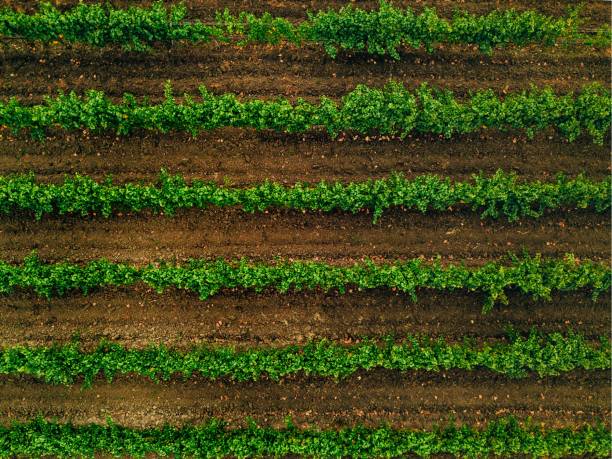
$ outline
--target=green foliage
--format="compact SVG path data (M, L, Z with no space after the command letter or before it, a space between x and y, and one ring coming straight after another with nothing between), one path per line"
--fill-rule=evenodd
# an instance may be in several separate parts
M612 27L608 24L604 24L595 31L595 34L584 38L583 41L586 45L595 46L593 47L610 48L612 45Z
M309 21L301 24L298 30L305 40L322 44L329 55L335 57L339 49L363 51L373 54L384 55L388 54L395 59L401 59L397 49L405 45L414 48L424 47L431 52L436 44L467 44L478 45L481 51L490 55L494 47L510 44L522 46L532 43L547 45L554 45L559 39L577 36L577 16L574 12L566 18L555 18L543 15L535 11L518 12L512 9L503 11L494 11L482 16L477 16L464 12L457 12L450 21L438 16L434 8L425 8L419 15L410 8L404 9L395 8L385 1L381 1L379 11L365 11L350 5L342 8L339 12L331 10L309 15Z
M90 90L82 97L73 92L45 98L45 103L38 105L24 105L15 98L0 103L0 124L16 134L28 129L34 138L43 139L48 128L58 128L69 131L87 130L96 133L112 130L121 136L139 130L163 132L186 131L195 136L198 132L224 127L267 129L290 133L305 132L317 127L325 128L333 138L341 132L372 133L404 137L410 133L442 135L448 138L454 135L475 132L487 128L503 130L523 129L530 138L537 132L551 127L568 140L573 141L586 132L600 145L610 129L611 93L598 84L585 86L579 94L556 95L550 88L525 91L500 98L490 90L475 92L465 101L456 100L451 92L431 88L424 84L412 92L399 83L390 82L382 90L361 85L343 97L340 104L323 96L317 105L300 99L294 104L283 98L271 101L253 99L240 102L234 94L215 96L201 86L201 101L185 95L183 102L177 102L168 84L165 101L159 104L151 104L146 99L140 102L127 93L121 103L114 103L102 91Z
M540 335L533 330L528 337L513 336L510 343L500 342L478 346L467 340L460 344L450 344L441 339L422 338L410 336L404 341L397 343L389 339L382 343L366 340L354 345L343 346L327 341L312 342L304 346L289 346L281 348L253 348L239 351L229 347L199 347L183 353L162 346L150 346L144 349L127 349L117 344L103 342L92 352L81 351L77 343L51 347L30 347L20 346L5 348L0 351L0 375L29 374L52 384L70 384L82 377L89 387L97 375L104 375L110 382L117 374L136 374L156 380L167 380L175 375L187 378L197 375L209 379L228 378L240 381L257 380L265 376L276 381L285 376L301 373L323 377L344 378L360 370L379 368L403 371L411 370L440 371L454 369L472 370L482 368L512 377L523 377L535 372L541 377L557 375L577 369L593 370L610 368L610 342L604 337L598 345L589 344L581 335L570 332L566 337L560 334Z
M26 258L21 266L0 261L0 294L11 294L16 288L33 290L36 294L49 298L78 290L86 294L94 289L106 286L128 286L141 281L160 292L172 287L196 292L203 301L223 289L252 289L258 292L271 288L281 292L321 289L325 291L338 290L343 294L350 285L361 290L380 288L388 288L408 293L415 302L417 289L429 289L443 291L466 290L470 292L481 292L486 295L485 310L490 309L495 302L507 303L505 291L515 289L536 299L551 299L552 291L575 291L583 289L591 289L594 298L611 288L610 269L604 265L586 260L579 262L569 255L564 260L544 260L540 256L515 258L508 264L493 262L474 268L451 264L443 266L439 261L429 263L416 259L386 264L375 264L369 260L349 266L336 266L318 262L280 261L274 264L256 264L244 259L236 262L193 260L182 266L164 263L139 267L113 263L103 259L90 262L83 266L67 263L45 264L34 254Z
M515 174L509 174L499 171L491 177L474 176L473 181L455 182L433 175L424 175L408 181L400 174L393 174L389 178L344 184L339 182L329 183L323 181L313 185L298 183L290 187L269 181L249 188L237 188L196 180L189 184L180 176L170 176L163 170L158 183L150 185L130 183L122 185L114 185L110 178L100 183L86 176L77 175L59 184L38 183L32 174L0 177L0 214L9 214L24 211L33 213L38 220L45 214L78 214L84 216L94 213L109 217L116 211L138 212L146 209L171 215L179 208L195 208L240 206L247 212L263 211L273 207L299 210L346 211L354 213L367 209L372 210L375 223L390 206L418 210L424 213L430 211L446 211L450 208L467 207L480 212L483 219L505 217L512 222L524 217L541 217L545 211L563 208L579 208L605 212L610 208L611 194L611 178L594 183L581 176L570 180L560 174L555 182L520 182Z
M175 41L207 42L213 39L224 40L222 28L214 26L207 26L198 21L184 21L187 11L183 5L177 5L167 8L162 1L155 1L150 8L132 7L125 9L115 9L109 4L80 4L65 12L60 11L47 2L41 2L39 11L33 15L17 12L9 8L0 8L0 36L16 36L29 40L47 43L57 41L72 43L82 43L98 47L114 44L123 46L125 50L146 51L156 42L171 43Z
M141 51L149 49L156 42L169 43L180 41L199 43L215 40L226 42L238 35L240 44L255 42L275 44L285 41L300 45L306 42L321 44L330 56L335 57L339 49L372 53L400 58L398 51L400 47L425 48L431 52L436 44L465 44L478 45L482 52L490 54L495 47L511 44L522 46L533 43L548 45L581 37L577 32L578 22L577 10L563 19L546 16L534 11L518 12L514 10L494 11L480 17L460 11L450 20L439 17L434 9L426 8L419 14L410 8L399 9L382 0L378 10L368 11L348 5L337 11L332 10L309 13L308 20L295 24L284 18L276 18L267 13L259 17L245 12L233 17L228 10L217 14L214 25L205 25L198 21L185 20L187 9L178 5L165 7L162 1L156 1L149 8L135 7L117 9L109 5L80 4L65 12L61 12L48 3L41 3L40 11L31 16L8 8L0 9L0 36L17 36L32 41L82 43L94 46L121 45L126 49Z
M559 457L591 455L597 457L610 457L610 431L601 423L595 426L585 425L575 429L563 428L546 429L529 422L522 425L511 416L490 421L484 429L451 423L429 430L399 430L388 427L368 428L360 426L335 430L299 429L289 423L284 429L262 427L252 424L248 427L230 429L223 421L212 420L203 425L180 427L167 426L139 430L121 426L109 421L107 425L83 425L61 424L38 419L25 423L13 423L10 427L0 426L0 457L43 456L66 457L105 455L128 457L160 456L210 458L233 457L282 457L293 455L305 457L356 458L388 458L414 454L424 457L436 454L470 457L505 456Z

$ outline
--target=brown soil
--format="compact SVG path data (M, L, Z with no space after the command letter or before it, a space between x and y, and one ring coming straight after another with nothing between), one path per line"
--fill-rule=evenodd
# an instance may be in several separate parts
M103 90L111 96L119 97L125 92L147 96L153 101L161 99L165 82L171 81L176 94L190 93L197 96L199 86L204 85L216 93L230 92L251 97L317 97L321 96L340 97L360 84L380 87L390 80L400 81L412 88L423 82L452 90L460 96L472 90L491 88L500 93L528 89L531 85L548 86L559 92L569 92L595 80L609 87L610 81L608 52L584 47L569 48L561 47L545 49L534 47L499 50L489 57L476 50L454 47L431 54L421 50L403 50L401 60L364 55L352 56L345 53L335 60L328 57L320 47L262 46L235 47L226 45L185 46L152 53L126 53L118 49L102 50L77 45L71 49L16 46L5 51L2 63L3 74L7 76L0 85L0 97L19 96L29 102L40 102L43 95L52 94L60 90L74 90L80 92L90 89Z
M456 341L468 336L487 338L503 338L510 327L525 334L534 327L544 332L565 332L568 328L594 338L608 334L611 315L609 298L604 296L595 302L585 293L555 294L551 301L534 301L520 294L511 294L508 307L500 305L486 315L482 314L483 296L476 294L461 293L445 294L421 290L415 304L407 295L383 290L342 294L337 293L305 292L287 294L243 292L227 292L203 301L190 293L171 291L161 295L147 288L127 288L123 289L106 289L84 296L77 294L48 301L26 293L0 297L0 307L3 319L0 325L0 343L11 345L22 343L34 345L50 345L56 341L66 342L79 335L82 345L92 347L104 338L132 347L142 347L154 343L183 348L210 343L245 346L254 345L282 346L314 339L352 340L364 337L378 337L391 334L399 338L409 334L440 336Z
M124 215L111 218L47 217L39 222L27 217L0 217L0 249L5 260L19 262L34 249L46 261L69 260L79 262L102 258L117 262L145 264L153 260L174 259L181 261L191 258L244 257L271 261L277 257L319 259L334 263L367 257L390 260L421 257L430 258L438 256L472 265L504 256L509 252L521 253L525 251L552 257L561 257L570 252L582 258L608 260L610 215L581 211L566 211L552 213L539 219L524 219L511 223L506 220L482 220L477 212L468 211L424 214L390 209L377 224L372 224L372 214L320 213L273 210L266 213L246 213L239 209L224 209L213 208L206 210L183 210L173 217L147 214Z
M447 140L410 137L404 141L372 141L368 138L331 141L326 135L280 136L235 129L225 129L218 132L203 134L194 140L181 136L155 136L122 138L102 137L88 139L62 136L41 143L25 139L17 140L0 139L0 174L33 171L41 180L59 181L67 174L82 173L101 179L112 173L116 182L141 180L154 181L162 168L185 176L222 182L227 179L236 186L270 180L285 183L326 180L356 181L385 177L394 171L401 172L410 178L416 175L430 173L466 180L476 173L492 174L499 169L518 172L524 180L550 180L558 173L574 176L582 172L595 181L610 175L609 146L596 146L588 138L569 145L552 136L540 135L532 142L517 134L494 134L466 136Z
M586 292L553 295L552 301L534 301L511 291L510 303L482 316L482 295L419 292L419 302L386 290L340 294L333 292L272 293L224 292L204 302L191 293L172 291L160 295L141 285L132 288L99 290L86 297L76 294L48 301L23 292L0 297L0 346L49 345L79 336L86 348L104 338L138 348L154 342L182 348L211 343L241 346L280 346L322 338L348 343L360 338L413 333L444 337L457 342L467 335L481 340L500 339L509 327L524 333L535 327L545 332L576 330L591 339L610 333L611 299L605 295L594 303ZM139 214L103 218L46 217L38 223L29 215L0 216L0 251L2 259L18 262L34 248L45 260L82 262L101 257L139 265L161 259L248 257L268 261L278 257L348 263L366 256L378 260L437 256L475 266L523 250L557 258L570 251L581 258L610 259L610 214L565 210L521 222L482 221L476 213L464 211L425 214L392 209L374 226L370 214L306 213L278 210L256 214L213 208L180 212L174 217ZM110 384L98 380L92 389L53 387L25 378L0 378L0 424L41 414L79 423L104 421L109 415L117 422L136 427L201 422L215 415L239 426L248 415L260 423L278 426L288 414L298 423L331 427L385 421L400 427L427 427L453 416L460 421L480 423L508 413L552 426L571 426L601 418L610 425L610 373L577 371L559 378L512 380L481 371L435 374L374 371L357 375L342 382L297 377L278 382L241 383L173 380L158 386L138 378L122 378ZM176 93L193 92L203 83L216 93L233 92L245 97L337 98L361 83L379 87L392 78L413 87L422 82L451 89L462 98L475 89L490 88L499 94L547 85L560 92L577 91L590 81L611 86L609 50L558 47L497 50L490 58L469 47L446 47L433 53L404 49L400 60L344 53L332 61L320 47L183 45L146 54L125 53L116 48L46 47L11 41L0 46L0 99L16 96L31 104L58 90L102 89L116 99L125 91L159 101L165 80L172 80ZM394 170L410 177L429 172L463 180L478 172L515 171L524 180L551 180L557 172L599 180L610 175L610 137L599 147L585 137L570 145L549 130L529 141L523 133L487 131L451 139L411 135L405 140L346 135L334 140L322 132L292 135L222 128L191 139L186 135L139 134L129 137L75 135L58 132L44 142L0 135L0 175L32 171L43 182L59 182L65 174L82 173L100 179L111 173L117 183L154 180L161 170L222 183L226 179L239 186L271 180L287 184L325 180L357 181L387 176ZM297 20L304 17L307 9L338 8L344 1L243 0L186 1L192 18L208 18L215 9L265 11ZM450 0L406 1L393 2L416 7L435 6L447 17L457 6L478 14L505 7L532 8L558 16L575 1L497 0L459 2ZM610 22L610 4L589 1L584 8L588 29ZM39 2L0 0L0 4L30 8ZM370 9L376 1L351 2Z
M299 426L314 425L325 428L334 428L361 423L373 427L385 422L395 427L416 428L430 428L436 424L445 424L452 416L456 421L480 424L505 415L513 415L522 419L529 418L548 427L575 426L600 419L609 425L610 413L610 396L608 376L605 372L588 373L583 372L541 380L534 377L513 381L484 372L447 372L436 374L372 371L364 372L339 382L300 377L278 383L266 381L244 383L212 382L200 380L174 381L157 385L138 378L121 378L110 384L99 380L92 388L50 386L31 381L6 379L0 380L0 423L28 419L38 415L78 423L105 423L109 416L118 423L133 427L159 426L165 423L180 425L204 422L212 417L222 418L234 426L243 426L247 415L260 424L282 428L287 415Z

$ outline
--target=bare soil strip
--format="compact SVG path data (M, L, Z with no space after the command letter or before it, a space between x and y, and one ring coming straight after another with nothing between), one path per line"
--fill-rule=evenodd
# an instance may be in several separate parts
M610 215L578 210L551 213L539 219L525 219L510 223L506 219L481 221L479 213L467 211L422 214L414 211L389 210L377 224L372 224L372 215L364 212L356 214L271 210L265 213L248 213L236 208L212 208L205 210L184 210L171 217L151 214L116 215L108 219L101 217L45 217L39 222L28 216L0 217L0 251L4 260L19 262L34 249L44 259L52 262L66 260L82 262L100 258L141 265L156 260L186 260L190 258L248 258L271 261L279 257L345 262L366 257L390 260L421 257L431 258L439 255L448 260L458 260L473 265L504 256L510 252L519 254L525 251L551 257L561 257L570 252L582 258L606 260L610 247Z
M542 332L565 332L571 329L593 339L608 334L611 315L609 298L603 297L596 301L582 293L554 295L552 301L533 301L520 294L511 294L509 306L497 306L487 315L481 314L483 299L479 295L463 293L444 294L421 291L417 303L413 303L407 295L381 290L362 292L339 293L305 292L287 294L243 292L226 292L203 302L189 293L171 291L161 294L142 288L127 289L106 289L84 296L77 294L48 301L26 293L0 297L0 344L8 346L21 344L49 346L55 342L64 343L77 336L84 347L94 347L103 338L126 346L140 348L152 343L187 349L195 345L216 344L246 346L283 346L323 338L349 343L360 338L393 335L400 339L408 334L440 336L452 341L461 341L466 335L483 339L504 338L509 328L524 333L535 327Z
M104 90L109 96L120 97L126 92L139 96L148 96L151 101L162 100L164 83L171 81L176 94L190 93L197 96L199 86L204 85L216 93L230 92L249 97L339 97L354 89L359 84L380 87L390 80L401 81L409 87L415 87L424 82L451 90L460 96L475 90L490 89L503 93L528 89L533 85L551 87L558 92L571 92L595 80L606 86L610 84L608 52L585 47L566 47L544 48L535 46L497 50L491 57L468 47L452 46L431 54L423 50L402 49L400 61L376 55L341 53L337 59L330 59L320 46L312 45L299 48L291 45L267 46L261 45L237 46L208 44L203 45L181 45L151 53L127 53L119 49L93 49L83 45L76 45L71 48L24 45L6 49L2 54L2 73L6 76L0 84L0 97L18 96L31 103L40 103L44 95L54 94L59 90L74 90L81 93L89 89Z
M154 181L162 168L190 179L196 178L221 182L227 179L236 186L271 180L287 183L327 180L358 181L384 177L395 171L404 173L408 177L430 173L467 181L475 173L493 174L499 169L516 172L525 180L550 180L558 173L574 176L582 172L595 181L610 175L609 144L597 147L586 137L572 144L565 143L552 133L543 134L530 141L523 134L490 132L446 140L437 138L409 137L404 141L373 140L368 137L330 140L325 133L302 136L287 136L236 129L222 129L217 131L200 134L195 140L183 135L150 135L117 139L113 136L97 137L61 136L40 142L27 139L0 139L0 173L4 175L31 171L44 181L61 181L66 174L82 173L101 179L111 174L117 183L139 180Z
M165 423L180 425L205 422L212 417L222 418L234 426L243 426L247 416L261 425L283 427L285 417L290 415L298 426L316 425L322 428L335 428L359 423L377 427L382 421L399 428L430 428L436 424L445 423L453 416L458 422L485 423L497 417L509 415L544 423L545 427L567 427L600 420L610 423L610 396L607 374L603 372L577 372L562 377L540 380L535 377L519 380L492 377L484 372L447 372L425 377L421 373L365 372L340 382L300 377L278 383L263 381L252 383L212 382L200 380L183 381L175 380L157 385L137 378L121 378L110 384L103 381L96 382L92 388L49 386L30 380L5 378L0 379L0 423L6 424L14 420L27 420L39 415L65 422L104 424L109 417L119 424L137 428L159 426Z

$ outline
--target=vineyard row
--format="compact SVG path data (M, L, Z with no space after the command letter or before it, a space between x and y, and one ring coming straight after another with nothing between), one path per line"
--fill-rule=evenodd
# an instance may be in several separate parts
M511 93L501 98L491 90L473 92L466 100L457 100L451 91L432 88L424 84L412 91L398 82L391 82L381 89L360 85L337 102L323 96L317 105L299 98L294 104L282 97L275 100L249 99L241 102L234 94L213 95L204 86L200 87L200 101L186 94L181 102L174 98L170 84L166 85L164 102L153 104L146 99L140 101L127 93L121 102L115 103L101 91L90 90L82 97L73 92L45 98L44 104L26 105L15 98L0 103L0 125L17 135L26 129L34 138L43 139L50 128L72 131L87 131L95 133L113 131L118 135L127 135L136 131L172 132L185 131L195 136L198 132L225 127L237 127L293 133L303 133L315 128L324 128L334 138L341 132L372 133L404 137L411 133L437 135L449 138L454 135L471 133L490 128L504 131L513 129L522 130L531 138L536 132L553 128L570 142L587 132L596 144L602 144L610 128L612 98L609 91L598 84L587 85L577 94L557 95L549 88Z
M400 59L399 49L403 47L424 48L431 52L438 44L460 44L477 45L481 51L490 54L495 47L511 44L522 46L530 44L551 45L562 42L569 43L583 42L598 46L604 44L606 36L604 27L594 39L578 32L580 21L577 8L566 17L556 18L533 11L518 12L514 10L494 11L480 17L464 12L456 12L450 20L438 16L435 9L425 8L419 14L410 8L398 9L383 1L378 10L367 11L348 5L337 11L331 10L308 13L308 19L295 24L284 18L274 17L267 13L259 17L246 12L233 16L226 10L208 23L186 20L187 10L183 5L168 8L159 0L149 8L135 7L117 9L109 5L81 4L63 13L48 3L42 3L39 11L31 15L6 8L0 9L0 37L14 37L46 43L82 43L98 47L120 45L127 50L146 51L157 42L170 45L174 42L207 43L212 41L229 43L238 38L237 44L259 43L274 44L288 42L300 46L311 42L323 46L328 55L335 58L339 50L361 51Z
M0 426L0 457L71 457L92 456L96 453L116 457L143 457L147 456L212 458L231 457L283 457L289 455L320 457L388 458L414 454L424 457L441 454L465 457L512 456L549 457L555 458L572 456L609 457L611 451L609 430L602 424L582 426L576 429L560 428L547 429L529 422L522 424L512 417L491 420L484 428L451 424L428 430L402 430L385 427L374 428L354 427L335 430L299 429L289 421L285 429L266 428L251 424L245 428L229 428L221 421L213 420L204 425L178 427L168 426L138 430L120 426L109 421L107 425L83 425L61 424L40 419L25 423L14 423L8 427Z
M462 344L450 344L441 339L409 336L397 344L391 337L380 343L369 340L346 346L324 341L312 342L304 346L292 345L280 348L254 348L239 350L229 347L198 347L184 353L161 346L152 346L142 349L129 349L117 344L104 342L91 352L80 350L78 343L49 347L10 347L0 350L0 375L30 375L51 384L71 384L81 377L89 387L97 376L104 376L110 381L117 375L137 374L155 381L168 380L173 376L191 377L198 376L211 379L228 378L239 381L256 380L266 377L276 381L288 375L303 374L321 377L343 378L362 370L381 368L400 371L419 370L439 372L454 369L468 370L485 369L514 378L524 377L536 372L540 377L553 376L578 369L593 370L610 369L610 342L603 336L597 344L590 344L583 336L570 332L565 336L558 333L543 336L532 330L528 337L511 336L511 341L477 345L467 339Z
M144 210L173 215L177 209L238 206L247 212L262 212L271 208L332 212L341 211L356 213L367 209L372 212L375 224L386 210L393 207L424 212L467 208L480 212L483 219L507 217L511 222L526 217L540 218L546 211L562 209L590 209L600 213L609 210L611 203L611 178L595 182L580 176L572 180L560 175L554 182L521 182L516 175L499 171L491 177L480 175L474 176L472 181L456 182L433 175L424 175L408 180L400 174L392 174L389 178L347 183L323 181L313 185L298 183L292 186L267 181L259 185L243 188L219 185L213 182L194 180L189 184L180 175L172 176L163 171L155 184L129 183L115 186L110 178L100 183L86 176L67 177L61 184L39 183L32 174L24 175L0 176L0 214L31 213L38 219L47 214L75 214L83 216L98 214L108 218L115 212L139 212Z
M78 289L85 294L95 289L106 286L128 286L141 282L161 293L170 287L196 292L203 301L224 289L251 289L259 292L265 289L273 289L280 292L320 289L324 291L337 290L342 293L353 288L360 290L383 288L408 293L415 302L417 289L428 289L442 291L464 290L483 293L486 298L483 311L487 311L497 302L507 304L506 290L514 289L538 299L551 299L551 293L584 290L591 290L595 300L601 292L609 291L611 284L610 267L587 260L576 260L571 254L562 259L542 259L539 255L532 257L512 258L509 263L493 262L474 268L453 264L442 265L438 260L430 263L415 259L386 264L376 264L368 260L348 266L336 266L320 262L278 261L274 264L256 264L244 259L235 262L192 260L183 265L162 264L139 267L109 262L103 259L92 261L82 266L65 262L46 265L34 254L27 257L20 266L0 261L0 294L11 294L16 288L31 290L43 297L61 296Z

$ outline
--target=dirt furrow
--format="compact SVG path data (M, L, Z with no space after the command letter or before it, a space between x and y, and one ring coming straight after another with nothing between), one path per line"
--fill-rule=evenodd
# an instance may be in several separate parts
M362 337L378 337L392 334L400 338L408 334L442 336L450 340L462 340L466 335L482 338L503 338L509 328L525 333L534 328L546 332L574 330L595 339L608 334L611 317L609 297L604 296L594 302L587 293L554 294L551 301L536 301L511 291L509 306L498 305L487 315L482 314L483 297L477 294L419 291L416 304L405 294L381 290L362 292L351 291L347 294L315 292L280 294L269 292L226 292L201 302L194 294L175 291L160 294L142 287L105 289L85 295L77 294L47 301L27 292L0 297L0 344L5 345L50 345L55 342L66 342L77 335L84 346L94 346L103 338L131 347L143 347L154 342L181 348L210 343L246 346L265 345L279 346L306 342L311 339L351 340Z
M183 210L173 216L153 215L146 213L127 215L120 214L107 219L100 217L45 217L39 222L28 216L0 217L0 251L4 260L19 262L34 249L45 260L82 262L100 258L141 265L158 260L173 260L184 261L190 258L247 258L270 261L278 257L338 261L367 257L390 260L421 257L431 258L439 255L448 260L460 260L469 264L480 264L484 261L503 257L508 253L539 253L551 257L561 257L570 252L581 258L607 261L610 248L610 214L571 210L555 212L538 219L523 219L512 223L504 219L482 221L478 212L460 211L441 213L424 213L392 209L386 212L378 223L373 224L371 213L333 213L272 210L265 213L248 213L236 208L212 208L204 210Z
M156 101L162 97L164 84L171 80L176 94L190 93L197 96L199 86L204 85L216 93L232 92L249 97L340 97L361 84L380 87L390 80L400 81L412 88L424 82L451 90L459 96L475 90L490 88L500 93L529 89L531 85L549 86L558 92L570 92L589 82L597 81L609 87L610 82L608 53L584 47L528 48L498 50L491 58L471 48L453 46L430 54L422 50L403 50L401 61L376 56L343 54L336 60L329 58L320 47L267 46L187 45L153 53L139 54L127 53L119 49L99 50L77 45L71 49L45 48L17 45L1 53L0 64L5 77L0 84L0 97L18 96L29 102L40 102L43 95L54 94L59 90L74 90L81 93L88 89L103 90L113 97L127 92Z
M137 379L121 378L110 384L99 380L90 390L79 387L49 386L23 379L1 378L0 383L0 423L6 424L14 420L27 420L39 415L65 422L104 424L109 417L119 424L137 428L159 426L165 423L181 425L205 422L212 417L223 418L233 427L244 426L247 415L261 425L284 427L286 416L290 416L297 426L316 425L322 428L334 428L362 423L368 426L376 426L383 422L399 428L431 428L434 424L446 423L452 416L457 422L484 423L497 417L512 415L542 423L547 427L566 427L599 420L610 423L610 394L607 374L603 372L583 372L542 380L511 380L493 377L483 372L447 372L423 378L421 374L372 371L338 382L299 377L278 384L265 381L249 383L195 381L173 381L157 385Z
M355 181L388 176L392 171L402 172L408 177L427 173L448 176L458 179L469 179L472 174L481 172L490 175L499 169L516 172L526 179L550 180L557 172L573 176L584 172L592 180L602 179L610 175L609 146L596 146L587 137L571 144L562 141L551 132L539 135L533 140L527 140L523 134L487 132L448 139L409 136L404 140L375 140L365 136L332 140L325 134L281 135L229 128L201 134L194 140L184 135L160 135L134 136L119 139L114 136L89 137L61 135L41 142L29 140L0 139L0 173L4 175L29 171L46 180L61 180L65 174L87 174L101 180L111 173L116 182L139 180L156 180L162 168L190 179L197 178L219 182L227 180L236 185L261 182L267 179L287 183L302 181L336 180Z

